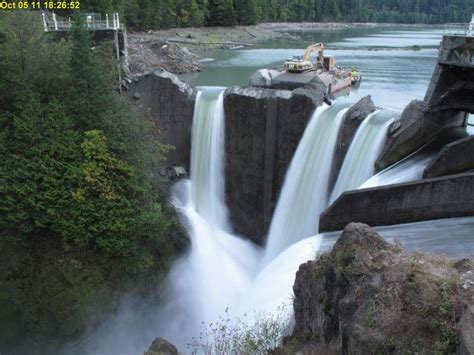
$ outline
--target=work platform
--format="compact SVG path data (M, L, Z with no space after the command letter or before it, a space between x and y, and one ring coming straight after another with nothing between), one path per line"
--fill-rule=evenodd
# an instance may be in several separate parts
M101 15L96 13L88 13L84 15L84 25L87 30L94 31L118 31L124 29L120 22L120 18L118 13L113 13L110 19L108 14L105 14L105 18L103 20ZM57 15L53 12L42 11L41 13L45 32L62 31L70 31L72 26L72 22L70 18L65 19L57 17Z

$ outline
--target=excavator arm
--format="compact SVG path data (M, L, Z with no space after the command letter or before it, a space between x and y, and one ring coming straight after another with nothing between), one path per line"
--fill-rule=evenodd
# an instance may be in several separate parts
M311 55L314 51L318 50L318 63L323 64L324 52L324 47L323 43L317 43L307 47L304 53L303 58L304 61L311 61Z

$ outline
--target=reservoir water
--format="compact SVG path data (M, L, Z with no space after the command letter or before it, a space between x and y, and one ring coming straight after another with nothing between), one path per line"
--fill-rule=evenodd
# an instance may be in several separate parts
M401 111L410 100L423 98L436 62L437 49L442 36L442 30L425 28L364 28L292 33L300 39L284 38L259 43L254 46L236 50L213 50L201 54L215 60L205 63L206 68L203 72L189 78L192 84L206 86L222 86L245 85L249 76L260 68L271 68L281 66L284 60L295 55L302 55L305 48L310 44L316 42L323 42L326 48L325 54L335 56L337 65L347 68L357 67L362 75L363 81L359 88L350 94L354 101L363 96L371 95L376 105L389 109ZM418 46L419 50L413 50L413 46Z

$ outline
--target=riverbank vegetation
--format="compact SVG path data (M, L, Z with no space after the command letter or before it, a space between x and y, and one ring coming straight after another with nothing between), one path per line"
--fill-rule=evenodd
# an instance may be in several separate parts
M27 348L34 344L78 335L85 327L100 321L116 304L120 295L129 291L146 294L155 290L177 252L186 243L173 211L167 204L167 194L154 177L159 168L165 147L154 141L152 134L152 122L136 113L120 96L111 73L116 66L107 54L110 48L93 47L89 35L84 31L78 20L69 38L60 40L43 33L40 18L36 13L16 12L0 17L0 348L3 352L10 346L22 344Z
M102 13L120 10L130 28L142 30L181 27L251 25L263 22L276 22L280 21L299 22L305 21L318 22L338 21L347 22L423 23L427 24L453 22L468 22L474 7L474 0L451 0L447 1L437 0L177 0L118 0L114 1L104 0L83 0L81 4L83 9Z

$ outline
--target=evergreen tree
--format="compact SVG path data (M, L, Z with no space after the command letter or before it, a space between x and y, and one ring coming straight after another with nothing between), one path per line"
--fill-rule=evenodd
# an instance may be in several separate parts
M234 0L209 0L208 4L208 14L207 25L212 26L232 26L236 24L236 15L234 7Z

